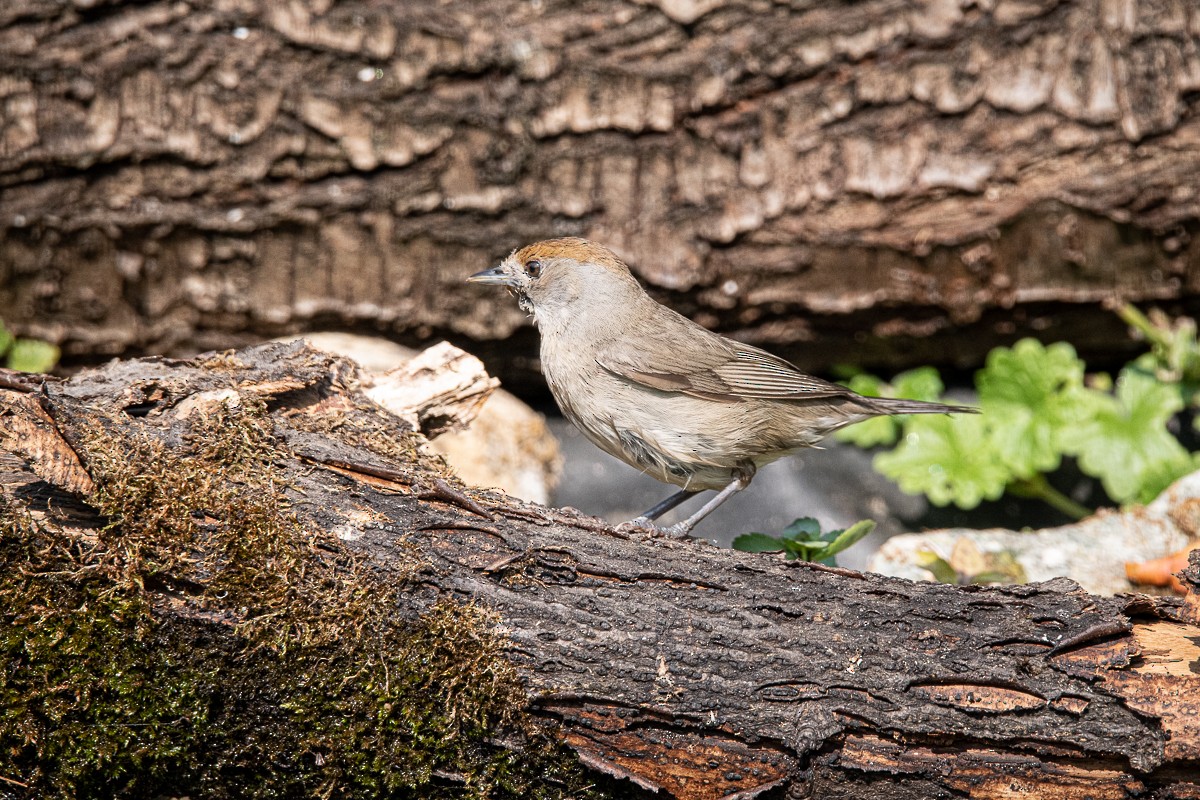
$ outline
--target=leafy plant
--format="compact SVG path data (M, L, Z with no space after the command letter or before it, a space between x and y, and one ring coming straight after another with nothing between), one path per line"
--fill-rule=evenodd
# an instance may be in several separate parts
M806 517L794 520L779 537L757 532L737 536L732 543L732 548L747 552L783 552L788 560L814 561L831 566L835 565L834 556L859 541L874 529L876 523L868 520L860 521L846 529L822 532L816 519Z
M993 350L975 379L982 415L923 415L872 420L838 433L840 439L862 446L896 446L876 456L875 467L909 493L926 495L932 503L969 509L1006 493L1039 498L1077 519L1091 511L1055 489L1046 478L1069 456L1077 459L1081 471L1098 479L1113 502L1148 502L1173 481L1200 466L1198 455L1188 452L1171 431L1179 411L1200 408L1200 348L1193 320L1171 321L1156 312L1147 317L1128 304L1117 311L1151 346L1151 350L1120 370L1115 380L1105 373L1089 375L1070 343L1045 345L1031 338ZM890 385L868 375L855 375L847 384L862 394L940 400L941 382L934 370L926 367L900 374Z
M984 552L968 536L962 536L956 541L948 560L932 550L924 550L917 553L916 562L931 573L937 582L961 585L996 583L1021 584L1028 582L1024 569L1011 552L1004 550L993 552Z
M24 372L45 372L51 369L58 361L60 354L59 348L52 344L44 341L34 339L16 338L0 321L0 355L4 360L4 364L7 368Z
M1188 452L1168 429L1168 424L1183 405L1177 387L1160 383L1154 377L1126 367L1117 380L1115 395L1093 390L1078 394L1077 419L1060 431L1058 437L1063 447L1076 456L1083 471L1100 478L1107 494L1119 502L1149 502L1177 478L1195 469L1197 459Z
M1200 388L1200 345L1197 340L1197 325L1194 319L1183 317L1173 320L1156 308L1145 314L1134 306L1126 303L1115 309L1118 316L1129 325L1136 335L1146 340L1152 348L1143 358L1149 357L1149 364L1153 366L1159 379L1164 382L1180 384L1193 399Z

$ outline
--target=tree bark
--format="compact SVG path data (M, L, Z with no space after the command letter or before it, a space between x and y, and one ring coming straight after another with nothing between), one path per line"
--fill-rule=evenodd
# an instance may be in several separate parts
M204 361L121 361L30 393L12 379L3 395L3 494L26 514L64 536L86 536L93 555L105 541L135 550L138 519L119 517L122 499L105 495L114 473L139 492L156 477L141 460L105 466L106 442L153 441L188 458L226 458L235 444L202 438L198 424L233 407L264 403L272 444L268 460L299 524L291 535L316 543L285 592L263 585L302 609L320 605L317 588L375 581L389 590L385 624L399 626L448 602L486 606L523 685L523 710L595 770L673 798L928 798L932 797L1195 798L1200 791L1200 557L1184 575L1193 592L1185 599L1089 596L1068 580L994 588L916 583L616 529L571 510L543 508L459 485L414 449L395 446L411 433L402 421L371 410L346 365L298 345L270 345ZM259 624L252 600L222 577L232 555L204 559L189 550L138 581L157 626L190 625L188 659L227 659L240 632ZM188 513L200 533L186 548L217 548L223 511L211 505ZM266 700L294 710L292 678L285 668ZM206 467L217 495L242 480ZM367 703L353 707L369 720L396 713ZM77 566L66 580L85 582L107 573ZM31 576L30 564L9 562L3 574ZM346 685L328 677L317 688L335 695ZM306 651L299 644L281 656L284 667ZM323 755L325 769L346 754ZM224 704L242 702L232 686Z
M1031 331L1093 349L1116 346L1125 336L1117 320L1096 322L1093 304L1107 298L1195 301L1200 292L1200 91L1200 15L1187 1L1061 0L901 3L890 0L792 5L745 0L625 0L609 3L540 2L240 2L194 7L169 0L67 4L14 0L0 12L0 265L5 318L21 331L62 342L69 356L194 351L332 323L422 340L440 336L496 343L528 324L516 308L461 281L522 243L575 233L613 245L661 296L704 324L774 347L812 369L843 361L977 363L988 346ZM507 380L525 374L532 336L489 353Z

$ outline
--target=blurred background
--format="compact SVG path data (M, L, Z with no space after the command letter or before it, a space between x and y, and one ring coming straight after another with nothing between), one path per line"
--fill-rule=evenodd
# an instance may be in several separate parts
M347 0L219 0L213 3L8 0L0 10L0 320L20 339L59 347L61 373L116 357L188 354L331 329L419 347L445 339L481 357L507 390L540 412L556 414L538 370L536 333L512 299L463 281L530 241L567 234L595 239L617 250L656 298L712 329L778 353L807 370L840 380L861 369L884 377L925 365L967 400L990 351L1027 339L1069 343L1089 372L1117 372L1154 339L1113 312L1122 303L1163 308L1171 321L1196 311L1200 284L1200 13L1187 0L950 0L775 3L764 0ZM766 470L701 533L716 536L779 528L806 514L832 528L870 517L887 533L966 521L952 504L940 512L870 469L871 452L832 442L830 448ZM670 490L601 455L556 419L549 420L566 453L553 501L619 519L642 510ZM1062 524L1072 516L1019 496L983 494L984 523L1014 527ZM1055 489L1075 501L1125 502L1108 487L1081 481L1067 445ZM1161 422L1187 436L1187 419Z

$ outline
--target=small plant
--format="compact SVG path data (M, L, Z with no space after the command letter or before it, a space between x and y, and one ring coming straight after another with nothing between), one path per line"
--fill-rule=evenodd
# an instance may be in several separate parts
M962 585L1000 583L1009 584L1023 584L1028 581L1024 569L1011 552L1003 550L996 552L984 552L966 535L957 540L948 559L931 550L924 550L917 553L916 562L931 573L937 582Z
M1031 338L993 350L975 379L982 415L876 418L838 433L840 439L864 447L896 445L875 457L875 468L910 494L925 494L932 503L970 509L1005 493L1040 498L1074 519L1086 516L1091 510L1055 489L1047 479L1068 456L1076 459L1082 472L1098 479L1110 498L1118 504L1149 502L1173 481L1197 468L1200 458L1187 450L1173 433L1181 410L1200 408L1200 352L1193 320L1171 321L1156 312L1147 317L1128 304L1116 312L1152 345L1150 351L1122 368L1115 379L1105 373L1088 374L1072 346L1064 342L1045 345ZM899 374L890 385L868 374L853 375L847 385L861 394L939 400L943 387L936 370L926 367Z
M755 532L741 535L733 540L732 547L740 551L767 553L783 552L788 560L814 561L831 566L836 564L834 556L859 541L874 529L876 523L868 520L860 521L846 529L822 532L816 519L806 517L795 520L778 536Z
M16 338L0 321L0 355L4 360L4 366L17 371L38 373L50 370L58 361L60 354L59 348L52 344L44 341L34 339Z

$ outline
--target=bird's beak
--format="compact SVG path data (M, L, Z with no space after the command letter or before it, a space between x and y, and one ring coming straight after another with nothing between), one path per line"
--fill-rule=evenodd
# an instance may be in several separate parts
M466 281L477 283L492 285L515 286L516 282L514 276L502 270L501 266L496 266L491 268L477 273L470 276Z

